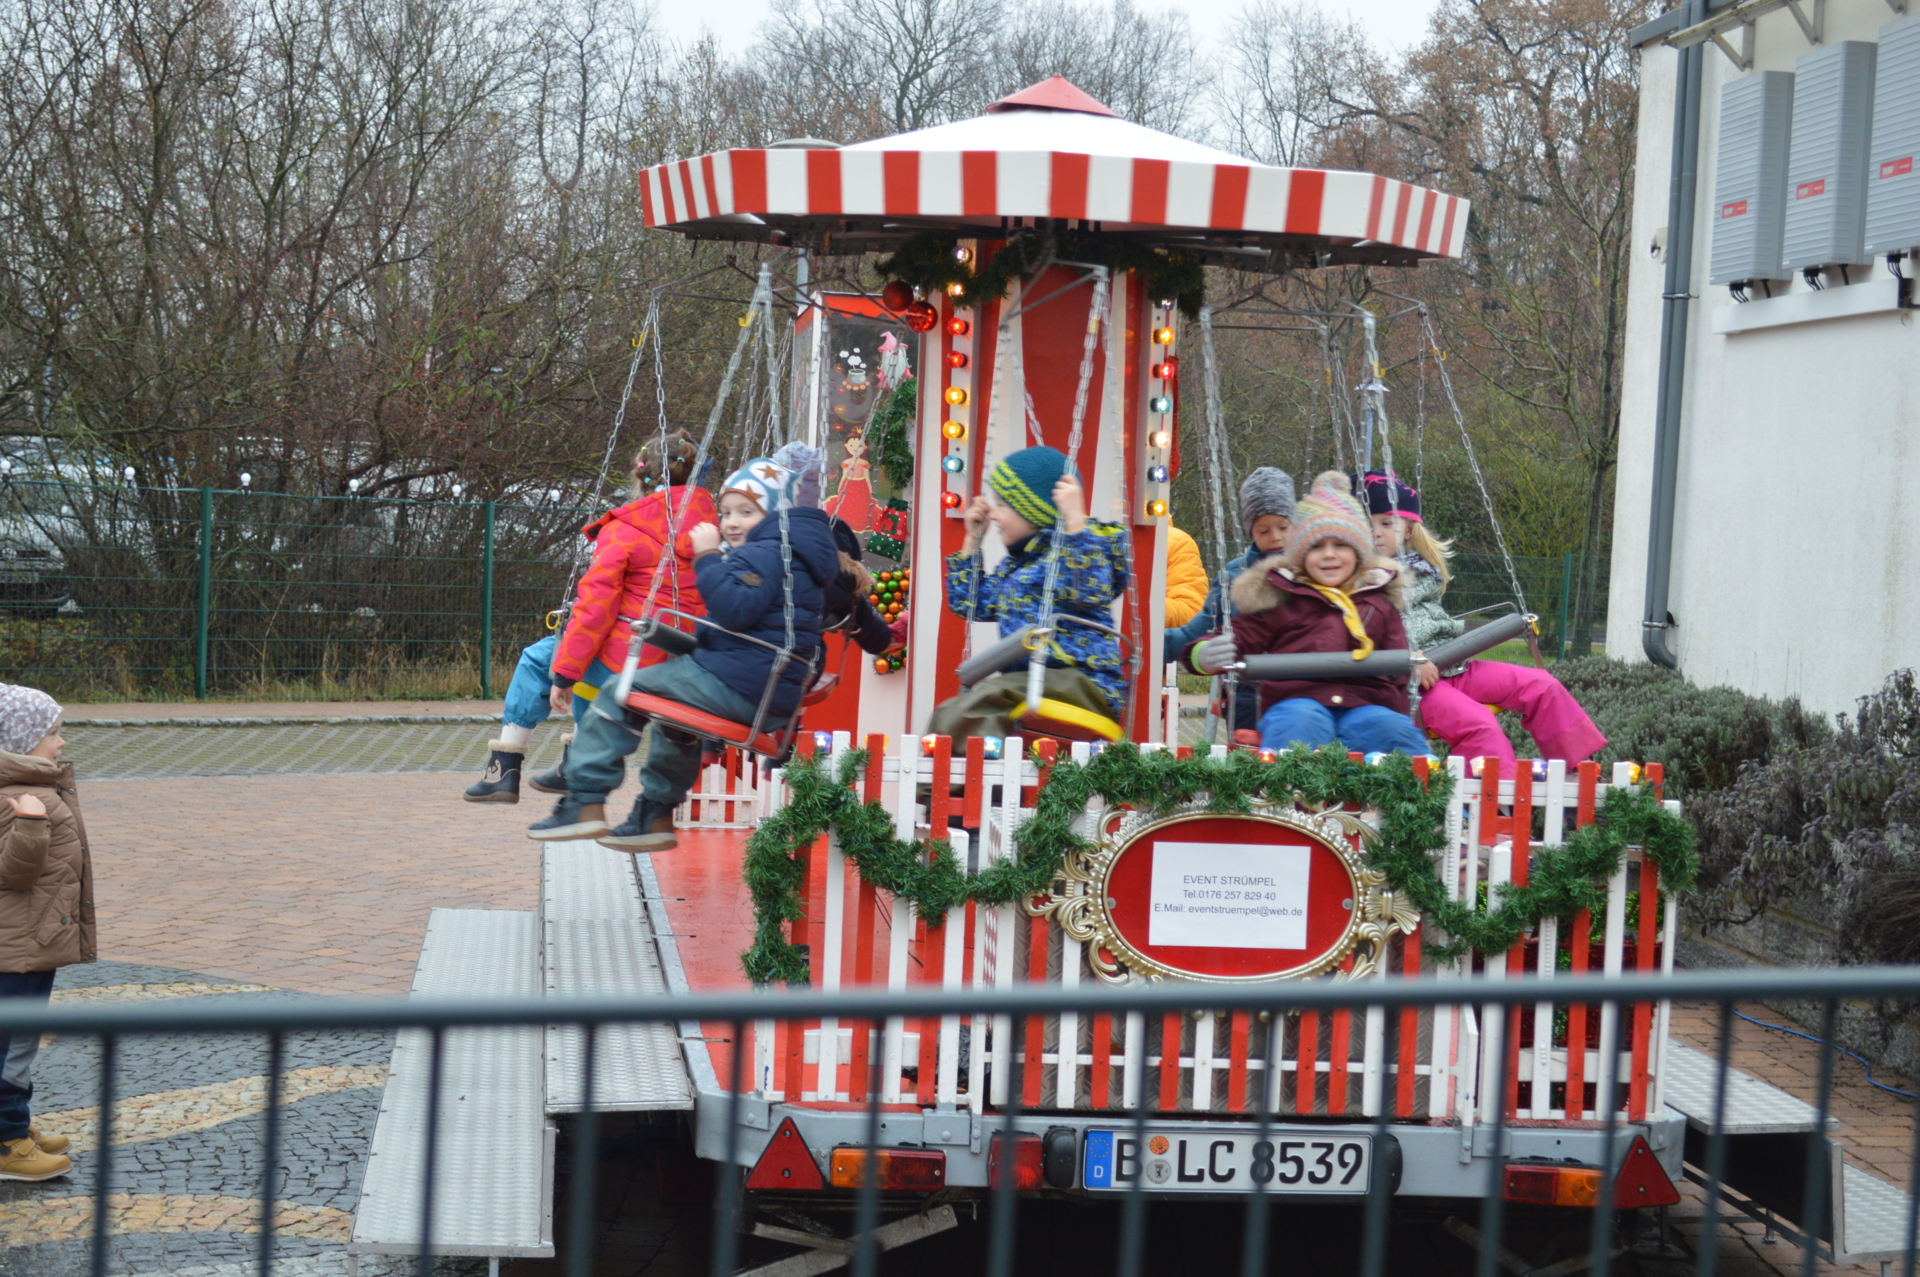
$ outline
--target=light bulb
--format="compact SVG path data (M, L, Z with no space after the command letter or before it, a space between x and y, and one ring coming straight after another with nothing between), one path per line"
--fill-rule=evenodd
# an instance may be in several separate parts
M1168 468L1164 466L1154 466L1149 469L1148 477L1151 482L1158 483L1166 483L1168 479Z
M1170 346L1174 340L1174 329L1164 326L1155 331L1154 336L1155 343L1165 346Z
M1168 448L1171 443L1171 433L1166 430L1154 431L1150 438L1152 446L1162 449Z
M1154 377L1163 380L1173 380L1177 374L1177 362L1173 357L1169 356L1159 363L1152 366L1151 372Z
M969 363L969 355L958 351L948 353L946 358L949 366L955 368L966 368Z
M960 440L966 436L966 425L959 421L949 419L942 424L942 435L949 440Z
M945 390L944 397L947 403L954 406L961 406L967 404L969 397L968 392L965 388L954 386Z
M965 459L958 455L948 455L941 460L942 469L949 474L957 474L963 472L965 468Z
M1161 395L1152 398L1149 405L1151 411L1160 414L1172 412L1173 404L1170 396Z
M970 330L970 322L962 318L955 317L947 322L947 331L954 336L965 336Z
M1164 517L1168 512L1168 503L1162 499L1155 499L1148 502L1147 511L1151 517Z
M455 483L452 488L452 493L456 499L462 495L463 491L463 485Z
M956 281L948 284L945 290L950 298L960 299L966 297L966 288L964 283Z
M549 500L557 503L561 498L561 492L557 489L549 489L547 495Z
M357 493L360 485L358 479L350 479L347 484L350 493Z
M239 481L243 489L250 488L252 477L250 473L246 472L242 472L239 476Z
M953 258L957 263L965 264L971 261L973 254L971 249L963 245L957 245L953 251Z
M135 479L136 471L133 466L126 466L123 471L124 478L130 483Z
M962 503L961 495L957 492L949 491L942 494L942 506L947 509L958 509Z

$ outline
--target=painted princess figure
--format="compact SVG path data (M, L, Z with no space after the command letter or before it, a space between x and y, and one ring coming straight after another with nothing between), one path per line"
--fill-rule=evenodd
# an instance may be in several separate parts
M870 530L872 501L871 464L864 456L867 446L863 434L851 434L845 442L846 459L841 462L842 479L837 492L825 505L826 511L844 520L856 531L863 532Z

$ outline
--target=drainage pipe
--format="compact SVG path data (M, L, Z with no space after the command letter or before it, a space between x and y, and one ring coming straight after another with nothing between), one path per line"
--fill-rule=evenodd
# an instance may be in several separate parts
M1650 660L1671 669L1679 665L1666 637L1672 622L1669 606L1679 443L1685 374L1699 156L1699 131L1705 44L1679 50L1670 176L1659 376L1657 391L1653 482L1643 625L1643 649ZM1707 0L1686 0L1684 25L1690 26L1706 18Z

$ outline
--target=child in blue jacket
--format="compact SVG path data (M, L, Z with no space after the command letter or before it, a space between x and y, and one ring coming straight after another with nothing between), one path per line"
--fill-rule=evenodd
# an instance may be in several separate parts
M1125 591L1129 570L1129 542L1123 526L1088 519L1082 487L1059 450L1042 446L1016 451L996 465L986 478L990 497L977 496L965 515L965 538L960 552L947 560L946 589L949 608L973 620L996 622L1003 638L1042 620L1049 557L1056 535L1061 538L1053 611L1112 624L1111 603ZM1126 673L1119 644L1113 637L1088 627L1069 624L1058 627L1050 644L1045 696L1108 718L1118 718L1126 695ZM1004 737L1020 731L1012 715L1025 703L1028 675L1024 662L1016 669L992 676L935 708L927 731L960 739L974 735ZM991 574L985 574L978 550L989 521L997 530L1008 553Z
M689 530L695 576L712 626L699 626L697 651L637 671L631 687L744 725L752 722L774 676L775 652L736 635L752 636L779 648L792 644L793 654L773 687L762 730L777 731L797 712L811 672L818 666L827 593L842 573L841 551L826 513L794 504L799 484L794 472L766 458L755 458L728 478L718 500L719 525L702 523ZM654 722L637 802L627 821L610 830L605 817L605 798L624 776L624 759L637 748L647 720L615 704L618 674L603 686L572 744L565 775L568 791L548 818L528 828L535 841L593 839L628 852L666 850L678 845L672 815L698 776L702 749L698 736Z

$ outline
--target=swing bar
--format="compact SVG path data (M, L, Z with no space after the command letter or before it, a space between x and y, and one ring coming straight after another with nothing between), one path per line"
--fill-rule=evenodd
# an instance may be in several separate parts
M1232 668L1244 679L1257 681L1306 680L1327 680L1347 677L1404 676L1410 673L1416 654L1444 670L1527 632L1537 618L1517 611L1418 654L1403 650L1375 652L1357 661L1347 652L1330 652L1248 655Z

